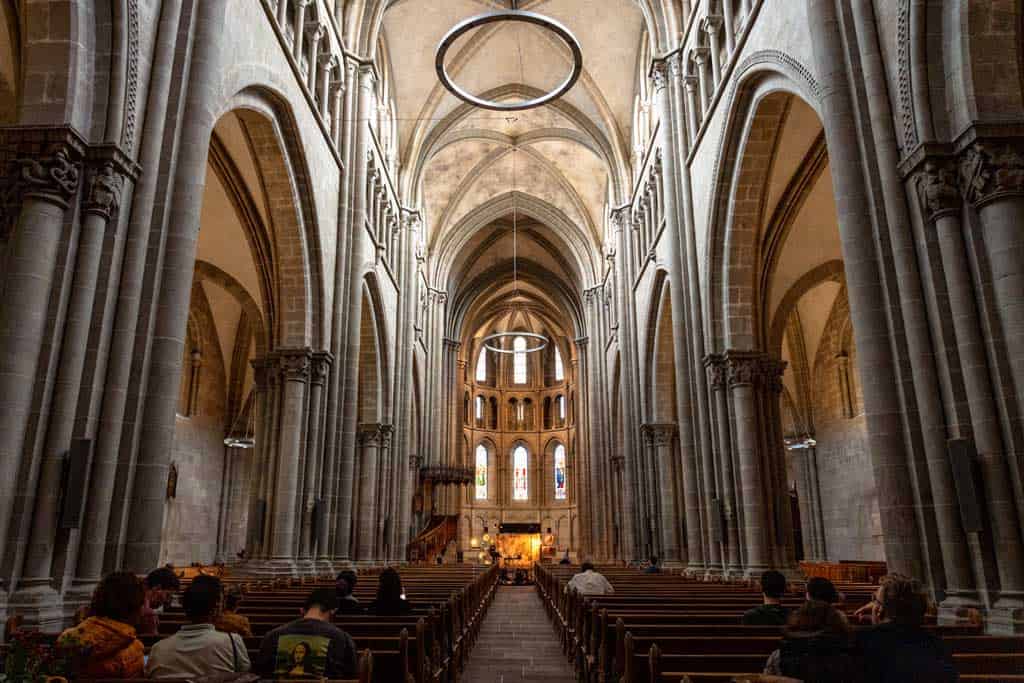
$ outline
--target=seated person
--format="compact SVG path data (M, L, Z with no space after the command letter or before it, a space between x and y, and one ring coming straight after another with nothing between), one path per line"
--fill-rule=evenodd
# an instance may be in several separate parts
M146 665L146 676L154 679L207 676L247 672L251 666L243 638L237 634L218 632L214 625L221 612L223 601L223 587L219 578L207 575L198 575L182 595L182 605L189 624L183 625L175 635L159 641L152 646Z
M567 583L565 591L575 590L586 596L595 596L606 595L614 593L614 589L605 577L594 570L594 565L590 562L583 562L581 565L581 572L574 575L572 579Z
M835 586L829 579L822 577L812 577L806 582L806 600L816 600L824 602L831 605L836 605L844 601L843 595L839 593Z
M790 616L785 629L783 640L779 649L771 654L764 670L765 674L784 676L817 683L859 683L864 680L860 674L858 665L851 653L852 633L844 615L828 603L816 600L808 600Z
M883 579L876 592L872 617L876 626L857 632L856 647L863 660L863 666L867 680L880 683L912 682L949 683L959 679L947 646L942 639L922 628L931 602L925 589L918 581L899 575L891 575Z
M782 606L781 602L786 590L787 583L784 575L774 570L769 570L762 573L760 578L763 598L763 604L748 611L742 616L742 624L747 625L785 625L790 613L789 609Z
M659 558L652 556L649 561L648 568L644 569L644 573L649 574L653 574L661 572L659 564Z
M349 570L343 570L337 575L335 585L338 607L335 614L345 614L360 613L363 611L358 599L353 595L353 591L357 583L358 578L356 572Z
M520 568L515 570L514 581L515 585L525 585L527 582L527 577L526 572Z
M165 608L170 606L173 596L180 588L180 580L171 567L165 566L156 569L149 573L145 579L146 595L138 631L139 635L159 635L159 613Z
M244 638L252 636L250 621L246 616L239 614L237 610L242 599L242 594L236 591L231 591L225 595L223 609L215 624L217 630L226 633L236 633Z
M393 568L389 567L383 570L379 578L378 589L375 599L367 606L367 612L380 616L400 616L412 612L412 605L406 601L399 573Z
M135 625L140 620L146 592L143 581L130 572L117 572L104 578L94 592L90 607L90 615L79 624L62 632L57 641L57 647L70 658L74 672L81 677L110 678L142 678L144 667L144 646L136 637Z
M265 677L288 678L326 678L330 679L355 678L357 671L355 643L350 636L329 621L338 604L334 589L320 588L313 591L306 600L303 617L269 632L263 639L253 669L255 673Z
M559 565L570 565L571 563L568 550L566 550L564 555L559 562Z

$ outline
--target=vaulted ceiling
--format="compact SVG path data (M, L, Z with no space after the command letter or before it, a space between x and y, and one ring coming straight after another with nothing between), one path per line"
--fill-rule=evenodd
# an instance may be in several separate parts
M520 236L521 257L533 259L540 280L548 277L577 291L597 278L607 205L624 201L630 181L628 144L644 20L634 0L521 0L518 8L541 13L563 23L578 39L583 49L583 74L572 90L558 102L533 110L507 114L466 106L442 86L435 72L435 51L444 34L461 21L489 10L510 8L508 0L394 0L385 14L381 48L389 65L396 110L403 195L424 208L430 252L450 255L437 271L451 285L466 284L487 264L492 267L511 256L507 237L494 238L495 219L508 219L513 212L534 226ZM510 102L550 90L562 81L571 69L571 54L555 35L536 26L515 22L483 26L456 40L448 54L448 70L459 85L476 94ZM486 214L488 205L510 197L518 198L496 216Z

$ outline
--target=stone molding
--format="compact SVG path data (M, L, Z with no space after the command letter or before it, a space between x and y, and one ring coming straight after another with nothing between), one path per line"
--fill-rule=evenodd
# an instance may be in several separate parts
M387 424L379 424L380 446L385 449L390 448L394 430L393 425Z
M66 208L78 189L86 146L78 134L69 128L30 128L20 127L0 130L0 145L5 151L7 186L3 193L4 203L10 207L26 196L34 196ZM13 208L9 211L12 217L18 214Z
M1019 142L1007 140L982 140L974 143L963 152L960 163L960 178L964 196L969 202L978 208L1003 197L1024 195L1024 155L1021 151Z

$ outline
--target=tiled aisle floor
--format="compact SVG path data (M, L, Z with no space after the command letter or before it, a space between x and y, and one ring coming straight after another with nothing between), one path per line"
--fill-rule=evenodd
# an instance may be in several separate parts
M516 683L520 682L543 683L572 683L575 679L572 668L563 655L557 635L544 610L541 600L533 586L501 586L484 620L479 638L472 651L461 679L465 683Z

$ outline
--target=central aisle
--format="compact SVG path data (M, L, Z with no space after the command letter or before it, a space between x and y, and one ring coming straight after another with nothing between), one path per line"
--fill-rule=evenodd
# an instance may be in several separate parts
M575 680L574 672L562 653L558 639L546 615L541 600L533 586L501 586L485 618L478 641L473 648L461 679L469 683L509 683L526 681L541 683L553 682L570 683Z

